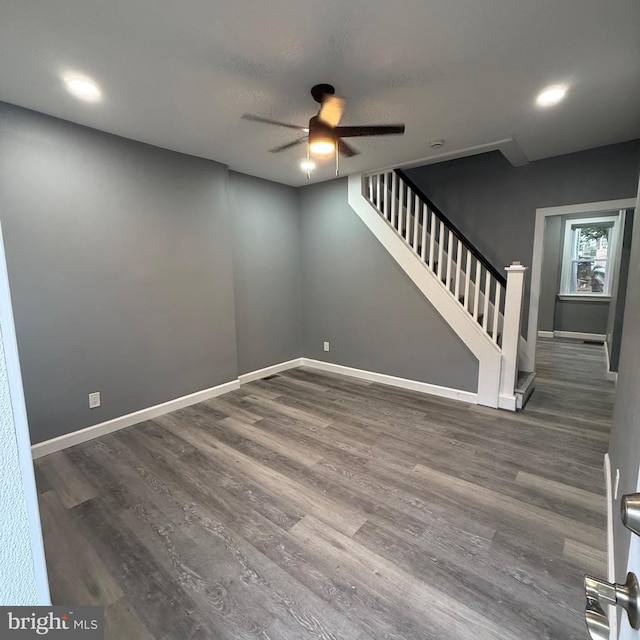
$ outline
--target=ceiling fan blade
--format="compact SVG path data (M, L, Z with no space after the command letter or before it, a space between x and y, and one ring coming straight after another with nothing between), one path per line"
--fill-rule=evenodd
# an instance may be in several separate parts
M309 139L306 135L294 141L275 148L270 150L271 153L276 153L287 149L297 145L305 142Z
M403 134L405 130L405 124L398 124L396 125L380 125L358 126L350 126L336 127L334 130L335 135L339 137L349 137L372 136L388 135Z
M344 156L348 157L352 157L359 154L359 151L358 151L350 145L338 138L338 149Z
M285 123L255 115L251 114L243 114L241 119L257 122L275 125L293 129L300 131L305 131L307 128L301 126Z
M344 108L344 99L334 95L325 94L322 99L322 105L318 115L318 119L331 127L336 127L338 124L342 116Z

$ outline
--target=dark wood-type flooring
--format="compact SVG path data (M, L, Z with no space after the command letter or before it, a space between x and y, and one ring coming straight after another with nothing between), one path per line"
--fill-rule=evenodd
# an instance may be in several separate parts
M515 415L302 368L248 384L242 389L40 459L35 463L53 603L105 605L107 638L121 640L245 639L278 640L486 640L584 640L582 575L586 570L606 578L603 455L607 448L614 390L604 378L604 347L557 340L540 343L537 387L525 410Z

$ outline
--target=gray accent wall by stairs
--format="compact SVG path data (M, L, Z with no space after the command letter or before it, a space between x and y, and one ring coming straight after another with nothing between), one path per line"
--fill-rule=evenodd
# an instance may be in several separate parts
M472 392L477 392L478 362L357 216L347 203L347 180L340 179L300 189L302 278L302 334L303 354L307 357ZM323 352L323 341L330 341L330 352Z
M640 160L640 140L627 142L535 161L525 166L513 167L498 151L489 153L411 169L405 172L445 215L455 216L455 224L497 269L501 269L515 260L531 267L536 209L546 207L635 197ZM528 318L529 278L526 280L524 318ZM522 328L526 335L526 322Z

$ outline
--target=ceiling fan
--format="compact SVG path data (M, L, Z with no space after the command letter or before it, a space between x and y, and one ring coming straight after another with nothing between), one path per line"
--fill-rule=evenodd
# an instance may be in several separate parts
M308 152L315 155L326 156L336 152L336 161L339 153L347 157L352 157L360 153L353 147L342 139L352 137L404 134L405 124L383 125L348 126L338 126L344 110L344 99L336 96L334 86L327 84L317 84L311 88L311 95L321 106L317 114L311 118L307 127L290 124L251 114L243 114L242 119L280 126L304 132L304 135L293 141L270 150L274 154L304 143L308 143Z

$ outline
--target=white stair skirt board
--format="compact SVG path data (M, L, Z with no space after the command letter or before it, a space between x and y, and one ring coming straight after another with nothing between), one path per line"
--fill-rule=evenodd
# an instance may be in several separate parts
M615 583L614 535L613 530L614 506L614 500L612 484L611 465L609 453L604 453L604 467L607 510L607 570L608 574L607 578L608 582ZM610 624L610 638L613 639L617 638L617 618L616 605L609 605L608 616Z
M348 202L351 207L438 312L451 328L478 360L479 364L477 403L486 406L497 408L499 404L500 378L502 358L501 352L479 325L440 282L438 276L428 269L414 253L408 249L400 237L366 200L362 193L362 174L355 174L348 177Z
M308 367L379 383L432 395L461 401L472 404L478 404L478 394L466 391L398 377L386 374L363 370L333 363L306 358L302 358L302 365Z

